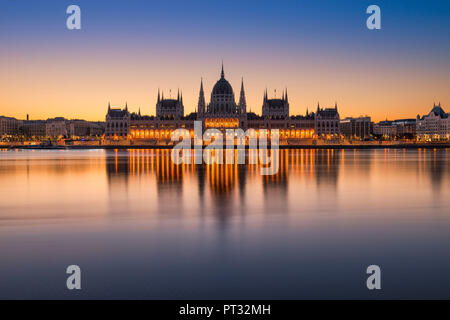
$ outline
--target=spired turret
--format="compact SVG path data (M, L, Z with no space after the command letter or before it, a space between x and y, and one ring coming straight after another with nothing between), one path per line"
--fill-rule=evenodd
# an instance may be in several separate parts
M290 115L288 97L287 92L287 88L282 94L282 98L280 99L277 98L269 99L267 93L267 88L264 93L263 103L262 110L262 114L263 118L268 119L274 119L278 120L283 119L288 119Z
M201 78L200 93L199 91L198 109L198 113L199 115L203 115L205 112L206 105L203 86L203 81Z
M245 114L246 112L246 101L244 87L243 77L241 83L241 88L239 104L239 113L241 114Z
M184 108L182 94L178 89L177 99L164 99L164 94L162 91L162 96L160 99L159 90L158 91L158 95L156 107L156 117L162 120L177 120L181 119L184 115Z

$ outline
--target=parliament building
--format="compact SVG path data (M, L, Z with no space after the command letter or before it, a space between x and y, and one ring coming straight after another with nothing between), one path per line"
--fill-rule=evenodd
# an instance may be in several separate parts
M290 115L288 93L286 89L280 98L269 98L266 90L263 97L261 116L247 110L247 106L243 79L241 83L238 104L231 83L226 80L223 65L220 78L213 87L210 98L210 102L206 104L205 93L203 87L203 79L201 81L197 108L196 112L185 115L182 93L178 92L177 99L167 99L158 91L156 106L156 116L141 115L141 112L131 114L126 103L125 108L112 108L109 104L106 119L105 139L117 141L124 140L153 143L167 142L171 140L172 133L179 128L184 128L190 131L192 137L194 133L194 121L201 121L204 131L211 128L219 129L225 133L225 129L254 129L254 133L258 135L260 129L279 129L279 135L280 143L294 143L304 140L310 140L318 138L331 139L337 139L341 138L340 125L340 119L337 107L323 109L318 104L316 112L308 112L304 115Z

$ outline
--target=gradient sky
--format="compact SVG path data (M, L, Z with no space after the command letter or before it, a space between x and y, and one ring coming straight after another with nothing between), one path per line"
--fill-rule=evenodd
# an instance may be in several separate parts
M203 77L208 102L212 87L219 77L221 60L224 61L226 78L231 82L238 100L241 77L244 77L248 108L261 114L263 91L268 88L270 97L288 87L292 114L304 114L307 108L314 111L319 100L323 107L338 103L341 116L371 115L374 120L402 118L428 113L434 102L441 102L445 110L450 112L450 1L414 1L316 0L294 1L186 1L148 1L129 0L111 1L59 0L47 1L0 0L0 114L24 119L29 112L31 119L60 116L104 121L108 102L114 107L123 106L127 101L130 110L135 111L140 107L143 114L154 114L158 87L174 97L179 87L183 92L186 113L193 112L197 104L200 81ZM66 29L66 7L71 4L80 5L82 13L82 30L72 31ZM372 4L380 5L382 15L382 31L371 31L366 28L366 8Z

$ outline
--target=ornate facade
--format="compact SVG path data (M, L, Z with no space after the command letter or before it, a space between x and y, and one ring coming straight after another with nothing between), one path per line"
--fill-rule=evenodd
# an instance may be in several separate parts
M210 103L207 106L205 111L205 103L203 87L203 81L201 81L199 97L197 120L202 121L204 129L213 128L221 130L232 128L238 128L247 129L247 122L246 101L245 97L244 84L242 79L239 104L236 104L234 92L232 87L225 77L224 69L222 64L221 78L215 84L211 93Z
M281 99L274 98L270 99L265 91L261 108L262 116L247 111L247 106L243 78L241 84L238 103L232 86L225 77L223 64L220 77L212 89L209 103L206 102L203 81L201 80L197 107L197 111L184 116L184 108L182 95L178 94L177 99L166 99L158 93L156 105L156 116L143 116L139 113L129 113L127 104L124 109L118 108L113 110L109 105L106 120L106 127L105 138L111 140L145 140L157 142L163 140L170 141L173 131L179 128L184 128L190 131L193 137L194 121L201 121L203 130L214 128L223 131L227 129L254 129L258 135L259 129L279 129L281 143L294 143L299 140L316 138L318 134L325 138L340 138L340 123L337 108L322 109L318 108L317 113L308 113L304 116L298 115L291 117L287 89L283 93Z
M429 114L422 117L421 118L418 114L416 122L416 127L417 137L422 140L450 140L450 120L449 113L445 113L440 103L437 105L434 104L432 109Z
M266 119L284 119L282 120L288 119L289 115L289 105L287 91L283 92L282 99L268 99L267 90L266 91L263 100L262 113L262 117Z
M162 98L160 98L160 93L158 89L158 95L156 107L156 117L161 120L165 119L170 120L180 120L184 115L184 111L183 98L178 91L178 96L176 100L174 99L164 99L164 94L162 94Z
M318 103L317 110L315 116L315 130L316 134L320 137L326 138L328 139L339 138L341 134L340 125L340 117L338 111L337 102L334 108L320 108L320 105Z

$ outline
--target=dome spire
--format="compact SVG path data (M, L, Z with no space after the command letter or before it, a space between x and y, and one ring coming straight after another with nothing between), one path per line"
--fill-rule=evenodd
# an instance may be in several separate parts
M224 77L224 70L223 61L222 59L222 63L221 76L222 80Z

